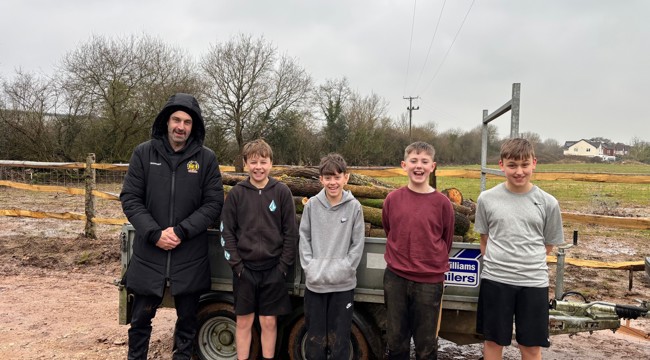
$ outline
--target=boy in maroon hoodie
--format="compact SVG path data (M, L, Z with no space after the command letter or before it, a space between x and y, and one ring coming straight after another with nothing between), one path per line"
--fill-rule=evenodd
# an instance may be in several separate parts
M388 359L410 359L410 341L413 336L417 359L437 359L437 335L443 290L444 273L449 270L449 252L451 248L454 230L454 210L448 198L429 185L428 180L436 165L433 160L435 153L433 146L424 142L414 142L405 149L405 157L401 164L409 178L408 185L392 192L387 196L383 206L382 221L387 237L385 256L387 266L384 276L384 299L387 310L387 335Z

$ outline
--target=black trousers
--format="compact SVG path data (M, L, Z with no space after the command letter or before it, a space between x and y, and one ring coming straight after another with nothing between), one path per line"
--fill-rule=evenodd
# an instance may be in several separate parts
M384 295L387 312L387 332L388 360L410 360L410 341L412 336L415 344L415 354L417 360L433 360L437 359L438 344L437 340L438 322L440 314L442 296L444 288L443 283L419 283L400 277L387 268L384 274Z
M305 319L307 330L307 339L305 345L305 351L308 360L345 359L350 359L350 350L349 343L352 323L354 290L340 292L322 293L316 293L306 289L304 298L305 308Z
M156 312L162 301L162 298L155 296L146 296L135 294L132 306L132 313L131 326L128 332L129 339L128 360L146 360L148 352L149 344L152 328L151 324ZM196 293L194 294L179 295L174 296L174 300L177 316L174 333L173 360L190 360L193 352L193 343L197 330L197 313L200 294Z

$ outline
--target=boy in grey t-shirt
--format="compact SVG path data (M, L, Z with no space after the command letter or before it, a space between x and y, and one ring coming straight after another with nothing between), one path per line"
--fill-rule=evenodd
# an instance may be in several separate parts
M484 335L484 360L501 359L503 347L510 344L512 336L513 316L515 320L516 339L524 359L541 359L541 347L550 347L548 325L548 270L546 258L554 246L564 243L561 214L557 200L530 182L536 162L533 146L525 139L508 139L502 146L499 164L507 181L481 193L477 201L477 210L474 230L481 234L481 251L483 258L477 320L477 332Z

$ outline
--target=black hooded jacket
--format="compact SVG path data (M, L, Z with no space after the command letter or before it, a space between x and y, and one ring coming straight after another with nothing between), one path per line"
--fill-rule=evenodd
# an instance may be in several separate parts
M170 281L172 295L187 294L210 289L210 271L208 257L207 227L215 224L220 215L224 200L223 186L218 162L213 151L203 146L205 127L198 102L192 95L179 93L172 96L156 118L152 127L152 139L136 147L132 155L120 196L124 213L136 231L132 257L125 278L127 288L136 294L163 296L166 278ZM192 131L184 148L174 154L168 141L168 121L171 114L179 109L192 116ZM164 229L172 226L182 242L174 250L166 251L155 245Z

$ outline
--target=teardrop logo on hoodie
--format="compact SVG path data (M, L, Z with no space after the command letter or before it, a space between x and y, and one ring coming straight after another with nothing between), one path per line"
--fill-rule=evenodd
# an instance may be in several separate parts
M274 212L277 208L276 204L275 203L273 199L269 206L269 210L272 212Z

